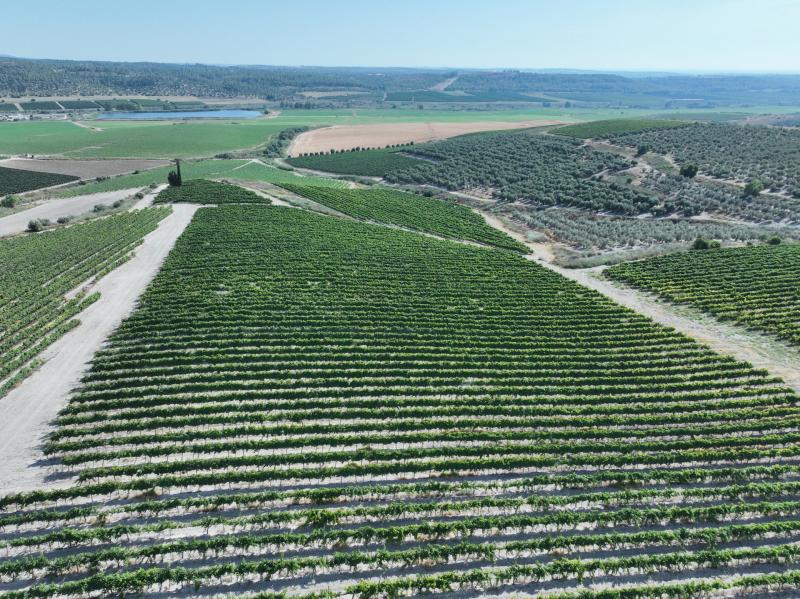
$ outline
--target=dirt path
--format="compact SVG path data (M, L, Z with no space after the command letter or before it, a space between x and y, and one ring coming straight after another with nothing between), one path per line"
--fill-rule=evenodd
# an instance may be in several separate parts
M443 92L455 82L458 78L457 74L456 76L447 79L431 87L430 90L433 91Z
M97 204L110 205L116 201L125 199L137 192L139 188L132 188L114 191L104 192L68 198L48 200L31 208L0 218L0 236L6 236L20 233L26 231L29 221L36 219L48 219L53 221L62 216L73 216L89 211Z
M800 351L770 337L719 321L693 308L671 304L661 301L653 295L601 278L605 266L588 269L568 269L552 264L553 255L547 244L527 242L523 234L510 228L500 219L481 211L476 211L481 214L489 225L505 232L515 239L523 243L534 252L526 257L561 275L602 294L616 302L665 326L673 328L718 352L767 370L772 374L781 378L794 389L800 392Z
M140 210L152 206L156 196L168 186L168 184L161 184L147 192L144 197L136 202L131 208L131 210Z
M137 299L157 272L177 239L191 220L198 206L187 204L175 204L171 215L164 219L155 231L146 236L143 244L137 248L133 258L100 280L90 291L100 291L102 297L79 315L80 325L52 345L40 356L45 362L41 368L0 401L0 490L5 493L41 488L45 485L48 468L39 446L49 431L51 422L67 402L71 390L76 387L89 362L107 338L133 309ZM68 480L47 483L48 487L68 484Z

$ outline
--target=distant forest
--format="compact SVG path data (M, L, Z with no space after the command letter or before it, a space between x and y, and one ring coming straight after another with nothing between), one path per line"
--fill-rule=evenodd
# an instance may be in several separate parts
M586 74L508 70L496 71L396 68L350 68L239 66L219 66L190 64L131 63L0 58L0 96L27 97L98 95L194 96L227 98L234 97L252 97L267 100L286 100L306 91L370 92L377 99L419 101L555 101L592 105L646 107L703 107L767 104L800 105L800 75L664 75L642 76L611 74ZM429 91L425 94L403 92L423 92L455 76L445 91Z

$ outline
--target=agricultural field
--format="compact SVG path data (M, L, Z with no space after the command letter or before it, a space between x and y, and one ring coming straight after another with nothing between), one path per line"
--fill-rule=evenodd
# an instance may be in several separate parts
M612 134L608 136L613 142L631 147L646 146L652 151L673 156L679 164L693 163L697 165L702 173L715 178L745 183L755 179L759 179L767 190L800 196L800 170L797 165L800 161L800 131L788 128L710 123L695 123L684 127L637 132Z
M88 110L94 109L98 110L102 107L94 101L86 100L60 100L59 104L68 110L76 110L80 109L83 110L90 109Z
M569 137L544 135L539 132L498 132L464 136L413 148L414 154L423 158L413 167L387 173L386 180L393 183L412 184L430 184L450 190L486 190L496 199L543 205L556 205L578 207L591 210L602 210L623 214L637 214L650 211L659 201L655 196L597 179L597 175L609 171L613 172L631 168L631 160L612 153L596 151Z
M296 137L292 142L288 150L289 156L296 157L305 154L356 149L376 149L399 144L420 143L478 132L511 129L521 129L559 124L562 122L550 119L505 122L495 121L482 121L476 119L470 122L416 122L369 124L344 126L339 125L311 130Z
M392 171L412 167L419 163L419 159L400 153L404 149L380 149L378 150L367 150L339 152L333 154L300 156L287 159L288 163L295 167L315 170L338 174L346 174L359 176L382 177ZM404 151L410 150L412 146L407 146Z
M614 119L602 121L594 121L557 128L551 131L555 134L581 138L603 138L613 135L625 133L644 132L653 130L670 129L683 126L688 123L675 120L643 119Z
M77 176L48 172L18 169L0 166L0 196L4 196L9 194L20 193L71 182L78 180Z
M718 319L732 321L750 328L775 335L795 345L800 345L800 245L787 245L731 248L681 253L613 267L607 271L609 277L657 294L670 301L691 305L713 315Z
M36 111L60 111L61 107L58 103L51 101L32 101L28 102L17 102L23 110L31 112Z
M38 355L48 346L80 323L75 318L84 308L97 299L97 295L76 290L101 277L125 261L146 234L152 231L169 212L167 207L111 216L46 232L0 239L0 398L35 369Z
M554 102L555 100L527 94L512 92L471 92L451 93L427 90L405 91L387 93L386 101L407 102L442 102L446 103L503 102L533 102L537 103Z
M383 223L451 238L476 242L517 251L526 252L526 247L488 225L480 215L461 205L386 188L378 187L363 189L336 189L303 185L282 184L285 189L340 212L358 219Z
M251 203L271 203L269 200L249 190L233 185L201 179L195 179L184 182L181 186L170 186L161 191L155 199L155 203L169 203L184 202L200 204L223 204L232 203L236 204Z
M242 596L390 597L466 593L545 593L549 596L578 589L582 598L688 596L699 589L799 588L797 562L797 395L765 372L726 358L515 254L280 207L231 205L200 209L133 313L98 354L48 442L46 451L78 484L1 498L0 587L8 598L231 593ZM615 584L635 586L623 595L600 587Z
M14 158L0 161L0 167L13 168L25 170L74 176L85 180L87 179L109 177L127 173L154 168L169 164L164 160L137 160L133 159L117 160L71 160L49 159L45 160L20 158Z
M496 211L507 216L531 229L543 232L553 239L584 251L599 251L655 245L693 242L698 238L735 242L764 241L777 234L783 237L800 237L800 230L788 227L767 227L733 223L670 218L628 218L603 215L576 209L554 207L539 209L524 205L515 204L496 207Z

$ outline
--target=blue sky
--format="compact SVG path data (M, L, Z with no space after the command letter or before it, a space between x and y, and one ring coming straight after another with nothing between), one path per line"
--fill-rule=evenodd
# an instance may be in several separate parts
M175 0L120 2L92 0L37 0L32 3L7 0L0 11L0 54L41 58L242 64L544 68L568 68L626 70L744 71L800 71L800 0L338 0Z

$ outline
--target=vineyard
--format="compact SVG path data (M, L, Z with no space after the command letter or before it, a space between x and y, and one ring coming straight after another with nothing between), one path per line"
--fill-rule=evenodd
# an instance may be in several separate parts
M471 241L508 249L525 252L527 247L488 225L481 216L461 205L380 187L361 189L340 189L282 184L283 188L354 218L393 225L455 239Z
M231 593L237 596L394 597L422 594L543 593L553 597L612 598L697 596L701 591L799 589L798 446L798 397L769 374L720 355L515 254L441 240L392 228L265 205L231 205L200 209L133 313L102 349L57 424L45 450L75 485L0 498L0 588L7 598Z
M375 150L347 151L321 155L311 155L289 158L287 162L296 167L322 171L333 173L363 176L382 177L392 171L412 167L419 164L419 160L400 153L395 150L379 149Z
M55 173L41 172L0 167L0 196L17 193L25 192L78 180L78 176L64 175Z
M729 320L751 328L773 334L796 345L800 344L800 245L781 245L724 249L705 252L682 253L613 267L607 271L608 276L642 289L656 293L673 302L689 304L709 313L722 320Z
M27 376L37 365L36 358L44 349L79 323L74 317L98 297L83 293L69 294L93 279L98 279L128 259L131 252L147 233L155 229L159 221L169 213L169 209L159 208L117 215L49 232L0 240L0 397Z
M181 186L170 186L161 191L155 199L155 203L165 203L186 202L199 204L254 203L269 203L269 200L241 187L203 179L186 180Z
M551 132L555 134L580 138L604 138L612 135L643 132L662 129L670 129L683 126L688 123L675 120L643 119L613 119L611 120L593 121L557 128Z

